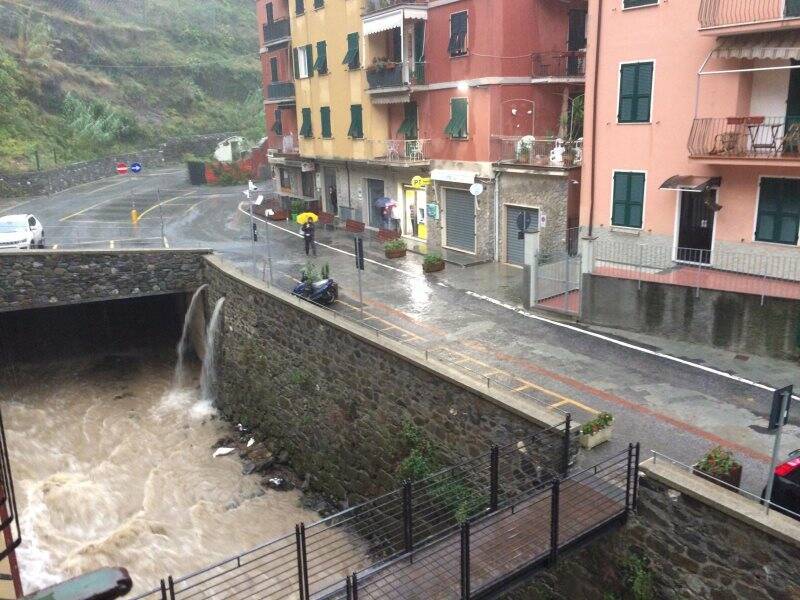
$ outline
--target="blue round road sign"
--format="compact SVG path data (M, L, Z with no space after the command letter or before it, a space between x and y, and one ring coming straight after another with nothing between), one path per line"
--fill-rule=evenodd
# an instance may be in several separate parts
M130 166L130 170L134 173L138 173L142 170L142 166L141 164L137 162L138 163L132 163Z

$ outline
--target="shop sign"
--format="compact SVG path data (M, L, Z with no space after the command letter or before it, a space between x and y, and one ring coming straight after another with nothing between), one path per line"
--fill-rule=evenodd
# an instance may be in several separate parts
M431 178L427 178L419 176L414 176L411 181L411 187L415 189L421 189L426 187L431 184Z
M304 172L314 172L315 170L315 164L311 162L301 162L301 171Z
M439 219L439 208L438 204L432 203L427 203L427 214L429 218L435 219Z

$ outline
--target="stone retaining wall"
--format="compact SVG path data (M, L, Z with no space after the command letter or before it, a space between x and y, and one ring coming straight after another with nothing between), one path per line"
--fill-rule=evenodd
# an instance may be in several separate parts
M311 489L339 500L352 501L374 497L398 486L398 463L410 453L403 430L413 425L429 439L447 462L487 452L491 443L507 444L561 422L559 416L529 406L521 399L486 390L456 371L433 361L426 362L423 354L392 340L378 338L361 326L274 288L267 289L262 283L225 266L217 257L208 256L205 277L209 284L207 313L220 297L225 297L223 334L216 350L218 370L217 405L227 419L253 429L257 439L266 441L276 454L285 451L296 472L312 474ZM561 454L558 450L537 458L543 466L558 468ZM561 432L553 432L554 447L562 446Z
M196 289L202 282L202 258L209 250L149 250L105 250L35 250L0 254L0 312L65 304L70 304L190 291Z

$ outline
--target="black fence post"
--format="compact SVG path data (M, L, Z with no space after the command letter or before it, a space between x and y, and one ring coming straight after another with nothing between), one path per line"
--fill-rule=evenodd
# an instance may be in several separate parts
M357 574L354 572L352 575L352 600L358 600L358 583Z
M626 489L625 494L625 506L626 516L631 507L632 504L631 499L631 477L634 448L633 444L629 443L628 451L627 464Z
M410 480L403 481L402 496L403 527L404 535L404 548L405 552L411 552L413 548L412 495L412 484Z
M174 582L172 576L168 576L168 582L169 596L170 600L175 600L175 595Z
M639 471L640 449L640 444L638 441L635 446L634 465L633 493L631 509L635 511L637 510L638 502L638 496L639 482L638 475Z
M304 580L304 576L303 555L301 537L300 526L298 523L295 527L296 546L296 550L298 573L298 584L299 586L300 600L306 600L304 593L305 589L303 584Z
M563 457L562 472L563 476L567 476L569 467L571 446L571 414L567 412L565 419L565 427L564 442Z
M352 584L350 575L346 575L346 599L348 600L352 600Z
M490 511L496 511L498 507L499 483L499 447L494 443L491 447L490 458Z
M551 537L550 562L553 566L557 560L559 539L559 511L560 481L556 478L553 482L551 493Z
M299 524L302 553L303 577L304 598L307 600L310 599L309 584L309 572L307 558L306 540L305 527L303 522Z
M470 596L470 529L469 520L461 525L461 600L469 600Z
M167 589L166 584L164 579L160 579L161 596L162 600L168 600L167 593Z

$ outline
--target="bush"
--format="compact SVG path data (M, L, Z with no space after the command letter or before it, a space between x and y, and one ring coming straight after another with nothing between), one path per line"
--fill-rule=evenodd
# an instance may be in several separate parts
M601 412L593 419L589 421L582 426L581 431L584 435L592 435L608 427L613 421L613 417L611 413L605 412Z
M291 200L291 213L295 214L299 214L304 212L305 204L302 200L296 199Z
M427 253L424 258L424 265L433 265L441 263L443 260L440 254L436 253Z
M732 452L720 446L715 446L697 463L696 468L701 471L710 475L727 475L734 469L741 466L734 456Z
M385 243L384 249L388 251L399 250L407 250L407 245L405 240L399 238L397 239L391 240Z

